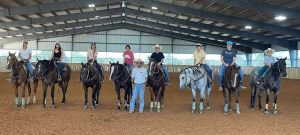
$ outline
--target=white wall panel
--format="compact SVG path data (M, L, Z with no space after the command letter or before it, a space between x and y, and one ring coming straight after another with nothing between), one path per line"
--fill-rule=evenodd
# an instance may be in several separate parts
M212 46L206 46L206 51L205 49L206 53L211 54L220 54L221 53L223 49L226 49L224 48Z
M108 31L108 34L113 34L128 35L140 35L140 33L141 32L132 30L124 29L118 29L116 30L112 30Z
M85 34L81 34L79 35L75 35L74 38L74 42L93 42L106 43L106 35L99 35Z
M172 39L167 37L159 36L141 36L141 42L147 44L153 44L153 45L157 43L160 44L172 44Z
M125 45L123 44L108 44L107 47L107 52L123 52L125 49ZM131 50L136 53L140 52L139 51L139 45L129 45L131 46Z
M173 48L173 52L179 54L191 54L195 51L196 47L194 46L181 46L175 45Z
M274 51L288 51L288 49L280 46L274 45L270 46L273 47L271 48L276 50Z
M95 32L91 34L106 34L106 31L101 31L99 32Z
M138 36L132 36L116 35L108 35L107 42L110 43L129 43L127 44L133 43L138 44L140 39L140 37Z
M57 37L42 39L39 40L42 41L54 41L54 42L58 41L59 42L64 41L71 42L72 40L72 36L63 36L61 37Z
M152 45L142 45L141 48L141 53L150 53L154 52L154 49ZM161 52L166 53L171 53L172 51L172 46L170 45L160 45L161 47Z
M74 43L73 50L76 51L81 51L85 52L86 51L90 48L91 44L89 43ZM106 52L106 45L104 44L97 44L96 47L97 45L97 50L100 52Z
M13 43L2 45L2 49L15 49L13 50L17 49L20 49L22 47L23 43L24 42L16 42L14 43ZM33 40L28 42L28 47L32 49L33 50L37 49L36 48L36 40Z
M194 45L195 47L196 43L194 42L186 41L178 39L174 39L174 44L183 45Z

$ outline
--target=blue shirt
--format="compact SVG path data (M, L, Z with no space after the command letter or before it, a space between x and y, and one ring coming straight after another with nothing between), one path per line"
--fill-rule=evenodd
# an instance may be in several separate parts
M134 83L137 84L142 84L146 82L146 78L148 77L147 70L148 69L142 68L133 68L132 73L132 78L134 79Z
M275 57L271 56L266 56L264 59L264 64L267 65L271 65L275 63L276 61Z
M162 62L160 61L165 58L163 53L161 52L157 53L156 52L152 53L152 55L150 57L150 58L155 60L156 63Z
M236 50L232 49L231 50L225 49L224 49L221 54L223 57L224 62L227 64L231 64L233 62L233 58L236 57L236 52L237 54Z

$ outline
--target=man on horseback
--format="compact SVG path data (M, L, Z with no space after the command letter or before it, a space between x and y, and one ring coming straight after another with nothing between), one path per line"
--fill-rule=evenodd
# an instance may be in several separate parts
M165 58L163 53L159 51L161 50L159 49L161 49L159 44L156 44L154 47L154 51L150 57L152 59L154 59L157 64L157 65L161 67L166 78L165 79L165 85L168 86L169 84L169 74L167 69L165 65L161 63L165 62L164 61L164 57Z
M27 69L25 70L29 71L29 77L28 81L31 82L33 81L33 68L31 63L30 60L32 56L32 51L29 47L28 49L28 40L24 40L23 43L23 47L19 50L19 54L18 56L23 62Z
M202 48L201 50L202 44L198 43L196 45L196 49L193 54L194 60L194 65L199 66L203 66L205 70L208 74L209 75L208 80L209 84L207 85L211 86L212 82L212 70L206 63L205 65L205 60L206 54L204 50Z
M260 81L264 80L261 78L263 78L265 73L269 70L273 63L274 64L276 62L276 58L274 57L273 56L274 52L275 54L275 50L270 48L269 47L266 51L265 49L265 53L266 55L264 59L264 66L258 70L258 74L256 78L256 84L258 85L262 84L263 86L263 82Z
M218 79L219 91L222 91L223 89L223 85L222 81L226 68L230 66L235 65L236 67L240 67L236 64L236 57L237 51L234 49L232 49L233 42L231 41L227 41L227 48L222 51L221 55L221 59L222 65L220 67L218 75ZM243 82L244 76L243 72L240 68L240 88L244 89L247 88L243 86Z
M96 42L92 42L91 45L90 49L88 51L88 63L94 66L95 70L98 71L101 82L105 81L104 80L103 74L101 70L102 70L102 69L98 63L97 62L97 58L98 52L96 46Z
M125 47L125 51L123 52L124 64L128 69L130 73L131 73L134 66L133 64L134 58L134 54L131 50L131 49L130 45L126 45Z
M52 52L52 58L55 62L55 64L57 68L58 73L57 78L57 79L60 83L62 81L61 74L61 73L63 69L63 64L62 66L61 62L63 59L63 51L60 45L61 44L57 42L55 45L55 46Z

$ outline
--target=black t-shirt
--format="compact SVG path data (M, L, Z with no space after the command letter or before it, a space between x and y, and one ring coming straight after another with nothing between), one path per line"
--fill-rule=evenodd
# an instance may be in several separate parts
M150 57L150 58L155 60L157 64L158 63L162 61L161 60L165 58L163 53L161 52L157 53L156 52L152 53L152 55Z

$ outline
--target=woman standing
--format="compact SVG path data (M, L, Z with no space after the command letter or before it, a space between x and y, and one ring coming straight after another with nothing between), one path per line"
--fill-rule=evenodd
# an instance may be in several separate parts
M60 82L62 80L61 75L62 68L62 64L57 64L60 63L62 60L63 62L63 51L59 42L56 42L56 43L53 50L52 51L52 58L55 62L55 64L58 68L58 74L57 78L58 76L57 80Z
M130 72L130 74L134 66L133 64L134 58L134 54L131 50L131 49L130 45L126 45L125 48L125 52L124 50L123 56L124 60L122 61L124 61L124 65L127 67Z

